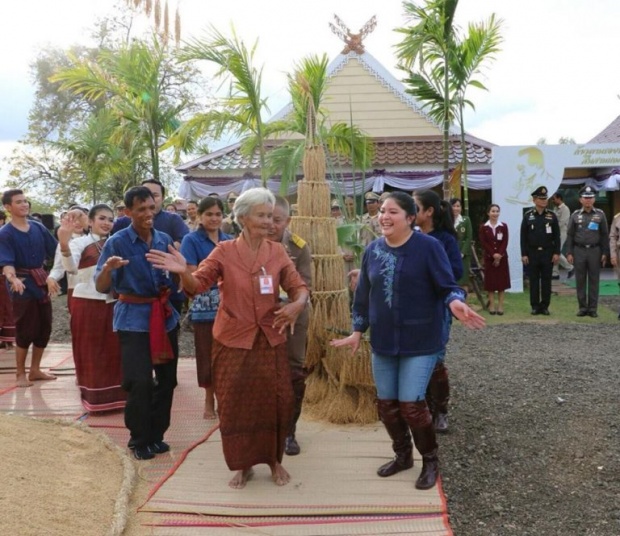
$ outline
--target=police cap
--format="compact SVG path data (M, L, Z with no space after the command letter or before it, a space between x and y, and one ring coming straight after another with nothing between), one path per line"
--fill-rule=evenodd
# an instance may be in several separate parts
M590 186L583 186L579 191L579 196L585 198L594 198L596 195L597 191L594 187Z
M530 194L533 198L546 199L548 198L548 191L546 187L544 186L540 186Z

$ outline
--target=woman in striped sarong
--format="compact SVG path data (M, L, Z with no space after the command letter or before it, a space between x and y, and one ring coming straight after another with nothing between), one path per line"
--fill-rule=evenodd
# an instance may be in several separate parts
M71 239L73 218L80 218L80 213L70 211L58 231L63 266L68 273L75 274L76 282L71 300L71 322L72 342L77 381L84 408L92 413L120 409L125 406L126 394L121 387L121 370L120 347L117 335L112 329L112 322L114 302L108 295L97 292L95 288L94 273L103 245L113 225L113 210L107 205L101 204L93 207L88 214L92 233L82 237Z

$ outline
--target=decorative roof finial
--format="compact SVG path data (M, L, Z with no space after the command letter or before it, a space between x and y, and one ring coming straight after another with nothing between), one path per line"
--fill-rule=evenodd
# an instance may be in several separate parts
M375 14L355 35L350 30L338 16L334 14L334 19L337 24L329 23L329 26L332 32L343 40L346 45L340 54L347 54L352 51L360 55L364 53L363 39L375 29L377 23Z

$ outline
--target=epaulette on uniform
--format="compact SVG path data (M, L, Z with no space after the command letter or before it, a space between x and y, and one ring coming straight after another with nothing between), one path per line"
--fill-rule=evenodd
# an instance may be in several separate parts
M301 249L306 245L306 241L303 239L298 235L294 233L291 233L290 239L297 247Z

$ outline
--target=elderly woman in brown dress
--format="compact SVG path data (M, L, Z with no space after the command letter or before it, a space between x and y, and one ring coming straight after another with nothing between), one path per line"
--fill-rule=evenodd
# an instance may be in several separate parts
M275 483L282 486L290 481L290 475L281 465L286 437L293 413L293 396L287 354L286 328L292 329L299 314L304 310L308 297L308 290L282 245L268 240L275 200L273 194L263 187L245 191L235 202L235 217L243 229L237 240L221 242L193 273L188 269L186 261L179 251L170 248L170 253L151 251L146 258L157 268L180 274L182 285L189 296L200 294L219 281L220 303L213 328L212 371L215 394L218 402L223 451L228 468L237 472L228 484L233 488L243 488L253 473L253 466L262 463L269 465ZM279 299L280 287L288 293L291 302L282 306Z

